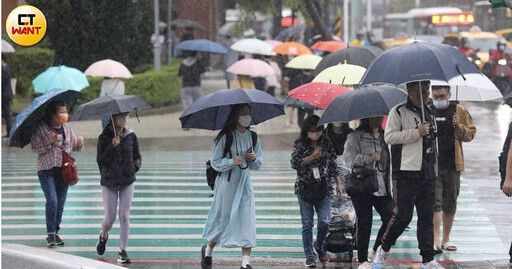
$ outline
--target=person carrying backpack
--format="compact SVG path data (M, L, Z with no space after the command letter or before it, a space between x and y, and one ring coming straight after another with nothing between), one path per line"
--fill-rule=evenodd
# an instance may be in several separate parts
M251 250L256 244L256 221L255 212L254 189L251 182L250 171L260 169L262 163L261 142L249 128L252 120L251 114L251 107L247 104L240 104L231 106L231 111L224 126L216 138L211 157L211 167L218 172L214 187L214 196L202 236L208 240L208 244L203 246L201 250L201 269L212 269L212 255L214 247L218 244L226 248L242 248L242 269L251 268L250 259ZM231 146L225 151L226 147L231 141ZM257 140L253 147L253 138Z

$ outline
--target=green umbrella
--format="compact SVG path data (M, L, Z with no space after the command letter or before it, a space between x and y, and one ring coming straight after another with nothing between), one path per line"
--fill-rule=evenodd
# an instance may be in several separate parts
M56 88L65 89L69 89L79 91L89 86L89 83L84 73L77 69L62 65L48 68L47 70L37 76L32 82L35 92L41 93L45 93L51 90Z

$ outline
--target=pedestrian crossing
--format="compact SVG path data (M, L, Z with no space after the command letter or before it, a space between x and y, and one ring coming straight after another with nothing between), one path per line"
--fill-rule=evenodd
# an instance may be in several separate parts
M211 202L210 191L205 179L205 163L209 158L209 152L143 152L143 166L137 177L135 192L131 213L131 233L127 251L132 259L196 258L200 257L200 248L205 242L201 235ZM257 244L251 256L263 258L303 258L300 215L297 201L293 191L296 174L289 166L290 152L275 151L264 152L262 169L251 174L255 191ZM45 227L44 196L40 188L36 172L36 155L30 153L2 154L2 242L23 244L35 247L45 248ZM92 258L100 258L94 250L103 217L103 208L95 153L74 153L79 167L80 181L76 186L70 187L63 218L61 233L66 245L54 250ZM458 210L452 235L452 242L456 243L459 250L455 253L446 253L435 257L441 259L450 259L458 261L469 260L499 259L507 256L507 248L500 240L493 224L471 190L462 180ZM393 249L392 259L420 259L416 236L416 216L410 225L411 231L404 232ZM103 257L114 258L119 242L119 225L116 221L110 234L107 251ZM240 250L216 248L216 257L240 257ZM375 213L372 234L373 240L380 225L380 217ZM331 257L347 257L347 254L331 254Z

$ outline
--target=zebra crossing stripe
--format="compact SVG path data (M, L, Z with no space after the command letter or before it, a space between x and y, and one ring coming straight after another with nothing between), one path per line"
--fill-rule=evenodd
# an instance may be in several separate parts
M177 257L181 258L198 257L200 248L204 241L200 236L212 199L208 196L212 193L206 184L204 162L210 158L210 152L142 152L144 159L143 169L137 174L135 197L132 206L129 252L132 258L143 259ZM291 258L303 258L301 230L302 225L296 196L292 193L297 173L289 167L290 152L267 152L261 171L252 171L252 181L255 193L257 239L260 246L254 249L254 255L272 259L284 257ZM5 155L2 161L2 241L8 243L22 243L37 247L44 245L45 223L44 199L36 173L35 154L22 153L13 155ZM98 169L94 153L75 154L79 168L81 180L77 186L70 187L61 230L66 246L57 250L87 257L97 258L94 248L103 217L103 209ZM455 253L442 254L446 258L461 260L500 258L506 255L507 250L497 235L496 229L468 186L462 179L458 210L451 239L457 243L459 250ZM408 259L417 259L419 252L417 248L416 229L417 216L413 216L411 231L403 234L393 249L393 258ZM238 256L240 250L217 248L219 258ZM372 240L380 227L380 217L375 213L373 217ZM119 224L116 222L110 236L113 245L117 244ZM115 246L106 251L115 255ZM33 158L34 162L26 165L26 159Z

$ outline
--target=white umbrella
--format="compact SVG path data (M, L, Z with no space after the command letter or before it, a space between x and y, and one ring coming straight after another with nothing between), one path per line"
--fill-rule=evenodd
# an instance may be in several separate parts
M294 58L288 62L285 66L286 68L299 69L303 69L314 70L323 58L320 56L309 54L304 54L306 55L301 55Z
M449 80L448 83L444 81L431 80L431 86L440 85L449 85L451 89L451 100L466 101L485 101L498 99L503 97L501 93L498 89L487 77L482 74L466 74L463 76L457 76Z
M254 38L249 38L247 39L242 39L234 43L230 48L235 51L245 53L255 54L266 55L276 55L276 53L272 51L272 46L267 43L267 42Z
M9 43L6 41L2 39L2 45L1 52L4 53L14 53L15 51L14 47Z
M121 63L110 59L106 59L94 63L90 66L87 69L84 73L89 76L117 78L131 78L133 77L129 70Z

